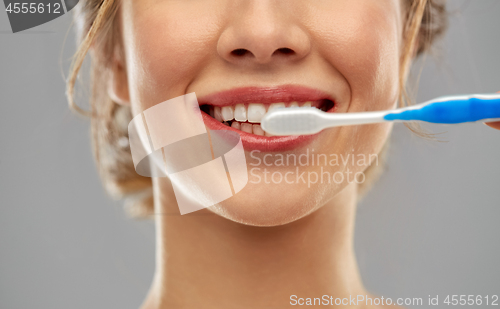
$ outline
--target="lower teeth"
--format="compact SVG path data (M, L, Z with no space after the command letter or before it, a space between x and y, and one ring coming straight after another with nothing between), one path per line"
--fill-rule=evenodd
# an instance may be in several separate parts
M266 132L261 128L260 124L245 122L240 122L236 121L232 120L234 121L227 121L221 122L225 125L244 132L261 136L269 136L267 137L274 136Z

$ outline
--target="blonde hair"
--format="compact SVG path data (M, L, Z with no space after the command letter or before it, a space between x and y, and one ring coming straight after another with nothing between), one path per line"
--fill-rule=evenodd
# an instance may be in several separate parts
M101 179L108 193L115 199L125 199L126 210L134 217L144 217L154 214L151 179L138 175L135 171L132 161L130 150L124 141L128 140L127 126L132 117L130 107L117 104L108 96L107 83L114 55L122 49L117 18L118 0L82 0L80 5L75 8L75 16L78 48L73 58L67 83L67 97L70 108L80 114L90 118L93 153ZM400 73L399 84L400 90L399 101L401 105L408 105L411 101L407 92L407 71L414 56L418 56L429 50L434 41L446 30L447 22L444 0L405 0L406 17L403 32L403 40L404 44L400 61ZM74 102L74 91L79 71L91 46L93 46L90 71L91 83L90 111L83 110ZM365 193L381 172L381 165L371 165L365 172L367 181L360 187L360 194ZM410 126L411 130L418 133L418 129ZM381 158L386 152L384 147Z

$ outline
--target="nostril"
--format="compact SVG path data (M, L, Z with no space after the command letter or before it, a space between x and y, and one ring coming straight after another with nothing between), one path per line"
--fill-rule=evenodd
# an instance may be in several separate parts
M230 54L231 56L239 58L243 58L246 56L251 56L255 57L259 55L255 54L250 50L242 48L238 48L231 51ZM292 55L296 54L296 53L293 49L287 48L281 48L274 50L274 51L271 56L275 56ZM262 57L268 55L265 53L260 53L261 59Z
M235 56L242 56L246 54L247 54L248 50L244 49L236 49L232 51L231 54Z
M295 52L292 49L288 48L280 48L276 50L275 53L279 53L287 55L292 54Z

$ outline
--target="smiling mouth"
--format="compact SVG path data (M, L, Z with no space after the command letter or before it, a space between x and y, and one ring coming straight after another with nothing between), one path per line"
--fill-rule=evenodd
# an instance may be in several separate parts
M198 99L204 123L209 130L227 130L234 131L240 135L245 150L278 151L288 151L304 146L317 138L320 134L310 135L273 136L263 131L260 124L264 115L275 108L285 108L296 107L300 108L313 107L328 112L335 112L338 108L336 99L323 91L308 87L297 85L283 85L271 87L250 87L236 88L203 96Z
M232 105L220 106L216 106L208 104L204 104L199 107L205 113L224 125L243 132L260 136L265 136L269 137L274 136L262 130L260 123L265 114L274 109L279 108L286 108L295 107L302 108L313 107L326 112L332 110L335 105L334 102L328 99L322 99L322 100L299 102L299 101L273 103L269 104L261 103L241 103Z

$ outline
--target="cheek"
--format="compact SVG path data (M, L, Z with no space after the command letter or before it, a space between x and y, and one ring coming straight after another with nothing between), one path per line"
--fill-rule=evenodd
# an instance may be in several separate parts
M316 33L323 38L319 47L320 52L332 67L336 71L343 77L350 90L350 100L339 107L339 112L359 112L392 109L395 105L399 92L399 72L400 48L402 35L399 2L386 0L376 1L353 0L348 3L340 1L337 10L329 12L334 15L324 13L319 10L313 13L319 18L315 21ZM323 146L325 152L337 152L345 157L349 154L368 156L378 156L389 135L392 128L392 124L378 124L374 125L348 126L325 132L334 143ZM352 172L363 172L367 166L351 164L347 166Z
M136 102L144 109L167 99L184 94L186 88L193 78L215 55L209 52L215 49L218 28L217 23L217 12L210 12L210 7L184 8L182 2L170 2L166 4L152 4L155 9L147 9L148 5L129 3L124 6L124 16L129 19L123 24L125 49L127 54L127 66L131 99Z
M333 15L318 11L313 12L318 17L315 24L316 32L323 40L315 39L319 42L323 42L320 46L320 51L325 59L344 77L350 88L351 98L348 111L356 112L391 108L397 99L398 89L400 49L402 35L401 30L401 17L399 2L386 0L378 1L363 1L353 0L348 3L343 1L337 10L328 12L335 14Z

